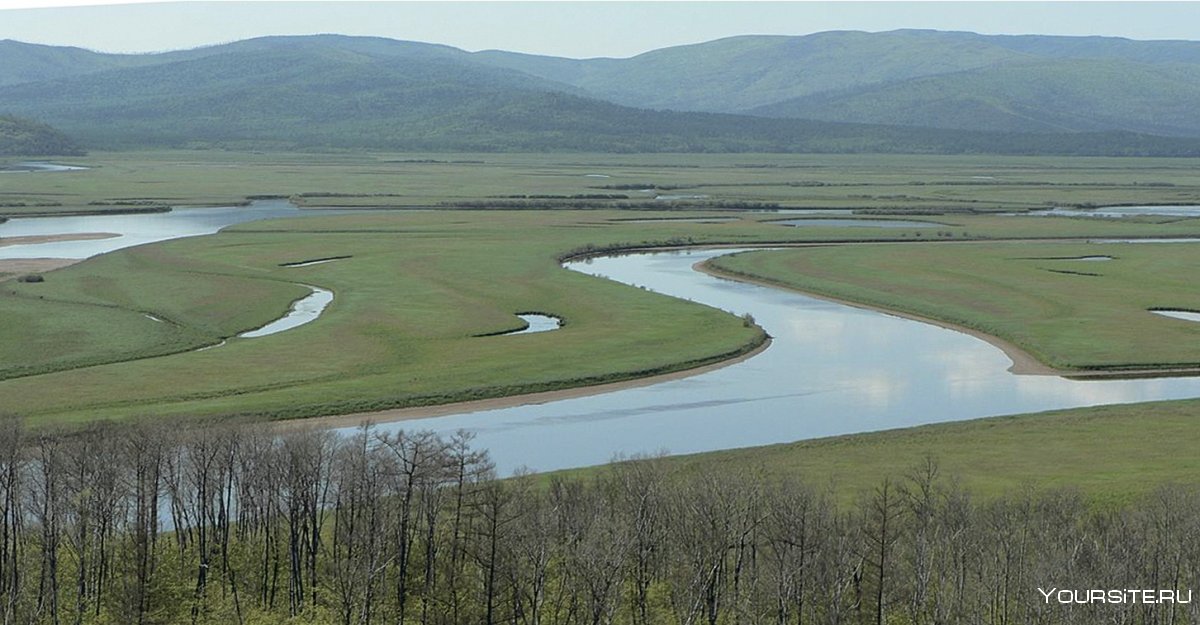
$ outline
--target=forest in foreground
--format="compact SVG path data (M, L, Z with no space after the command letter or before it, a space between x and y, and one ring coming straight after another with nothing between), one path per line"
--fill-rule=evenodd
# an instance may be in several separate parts
M264 425L93 424L71 433L24 429L19 419L0 421L0 621L6 624L297 623L343 624L402 623L632 623L1197 623L1197 602L1061 604L1041 592L1103 588L1172 590L1187 598L1200 573L1200 491L1168 486L1126 506L1099 506L1068 490L1023 490L1000 497L976 498L939 472L933 457L848 505L838 503L832 485L807 483L802 475L765 479L752 473L723 471L718 463L685 470L661 457L618 462L577 477L522 475L498 480L485 453L472 449L470 437L365 427L351 433Z

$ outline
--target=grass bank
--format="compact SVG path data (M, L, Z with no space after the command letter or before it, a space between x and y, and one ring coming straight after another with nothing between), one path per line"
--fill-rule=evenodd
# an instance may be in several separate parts
M708 265L720 272L965 327L1006 340L1053 368L1078 372L1141 372L1165 369L1188 369L1200 366L1200 324L1156 315L1151 309L1200 310L1200 295L1192 287L1200 246L1192 244L1093 244L1050 242L977 243L945 245L850 245L745 253L713 259Z
M1200 459L1193 451L1200 443L1200 399L1081 408L1025 415L998 417L674 457L664 459L685 472L716 469L735 474L802 480L806 484L827 485L841 501L852 504L887 478L895 480L909 474L929 457L936 461L943 476L957 480L973 496L988 499L1028 489L1073 488L1100 505L1129 503L1169 483L1192 484L1200 483ZM567 475L584 476L601 469L591 468L562 472Z
M245 225L216 235L133 248L106 255L48 274L42 284L4 283L0 303L7 322L0 336L2 410L29 416L34 422L73 421L152 414L163 416L221 414L282 418L352 413L471 400L597 384L681 370L737 356L759 345L765 335L729 313L562 269L557 257L572 250L763 236L781 229L749 222L720 230L703 225L620 225L592 212L467 211L320 217ZM294 299L308 291L297 282L333 290L335 299L317 321L274 336L251 339L230 338L282 315ZM543 310L567 321L560 331L522 336L483 336L521 327L518 311ZM337 257L336 262L305 266L285 265ZM227 340L218 348L194 351Z
M558 259L575 254L657 246L882 240L908 243L894 248L961 247L947 242L974 238L1090 236L1183 236L1200 234L1198 219L1167 223L954 215L954 228L789 227L765 223L761 213L717 223L628 221L626 211L452 211L325 215L240 225L219 234L137 247L108 254L47 274L43 284L3 283L0 299L6 322L0 333L0 408L43 422L127 417L232 414L268 419L359 413L513 395L623 380L703 365L753 349L762 335L727 313L562 269ZM282 316L292 301L308 291L297 282L332 290L335 299L317 321L274 336L251 339L230 338ZM542 310L567 320L562 331L524 336L482 336L520 327L516 312ZM337 257L339 261L305 266L287 265ZM680 216L662 211L639 214L648 217ZM935 247L915 242L933 238L943 242Z

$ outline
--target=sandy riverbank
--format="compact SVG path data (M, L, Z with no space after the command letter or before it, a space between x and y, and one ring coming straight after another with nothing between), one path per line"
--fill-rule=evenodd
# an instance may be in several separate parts
M35 258L33 259L0 259L0 276L4 274L20 274L43 273L78 263L82 259L48 258Z
M92 240L98 240L119 237L119 234L98 232L99 233L83 233L48 235L40 235L5 237L0 237L0 247L58 242Z

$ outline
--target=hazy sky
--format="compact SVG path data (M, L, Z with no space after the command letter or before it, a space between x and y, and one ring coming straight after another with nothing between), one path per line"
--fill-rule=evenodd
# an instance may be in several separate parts
M447 44L469 50L498 49L572 57L629 56L652 49L745 34L799 34L842 29L877 31L909 27L1001 34L1109 35L1141 39L1198 39L1200 2L688 2L352 2L224 1L105 4L90 0L0 0L0 38L117 52L139 52L186 48L271 34L307 34L327 32L378 36Z

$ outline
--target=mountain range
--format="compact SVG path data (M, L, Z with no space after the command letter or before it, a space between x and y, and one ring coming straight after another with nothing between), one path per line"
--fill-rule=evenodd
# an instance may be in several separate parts
M1200 154L1200 119L1191 110L1200 93L1200 41L1137 41L1102 37L990 36L956 32L903 30L879 33L841 31L802 36L744 36L658 50L625 59L570 59L497 51L469 52L443 45L335 35L268 37L184 51L135 55L106 54L79 49L0 41L0 112L47 122L89 147L271 147L430 150L763 151L1121 154Z

